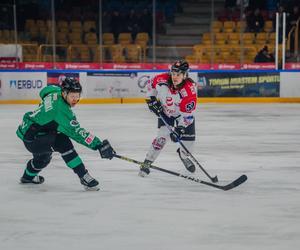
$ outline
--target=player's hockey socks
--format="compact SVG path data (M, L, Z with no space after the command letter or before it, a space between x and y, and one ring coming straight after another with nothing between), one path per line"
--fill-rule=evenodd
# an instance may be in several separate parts
M193 162L188 158L183 158L181 155L179 147L177 151L182 162L186 168L189 172L194 173L195 171L195 166Z

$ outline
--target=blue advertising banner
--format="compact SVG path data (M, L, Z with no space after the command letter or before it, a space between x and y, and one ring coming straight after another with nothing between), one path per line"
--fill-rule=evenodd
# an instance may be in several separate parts
M280 74L276 72L221 72L215 73L213 72L201 73L199 71L197 80L198 84L198 97L279 97Z

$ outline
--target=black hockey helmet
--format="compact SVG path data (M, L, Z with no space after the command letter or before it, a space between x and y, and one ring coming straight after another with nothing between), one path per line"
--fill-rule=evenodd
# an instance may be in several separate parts
M78 80L74 78L67 77L62 81L61 85L62 91L67 93L72 92L81 93L82 91L82 87Z
M189 71L189 65L187 61L183 60L176 60L172 65L170 71L173 72L177 72L185 74Z

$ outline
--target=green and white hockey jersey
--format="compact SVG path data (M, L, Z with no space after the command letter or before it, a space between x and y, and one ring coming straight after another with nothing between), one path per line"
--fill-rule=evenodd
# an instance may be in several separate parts
M18 128L16 132L18 137L24 140L30 141L34 139L38 135L46 134L51 133L62 133L79 143L88 147L92 149L97 149L95 148L103 142L100 139L81 127L77 120L75 115L71 109L71 107L63 98L61 94L61 87L51 85L44 88L40 91L40 96L42 100L38 108L34 111L25 113L22 124Z

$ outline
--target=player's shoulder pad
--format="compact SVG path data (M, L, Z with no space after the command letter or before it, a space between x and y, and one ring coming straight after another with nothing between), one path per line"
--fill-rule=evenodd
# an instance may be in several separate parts
M195 85L196 84L193 79L188 77L188 78L185 79L186 84L189 85Z
M153 86L155 87L157 85L161 86L164 85L168 86L168 84L169 74L167 73L161 73L163 74L156 75L153 79Z

